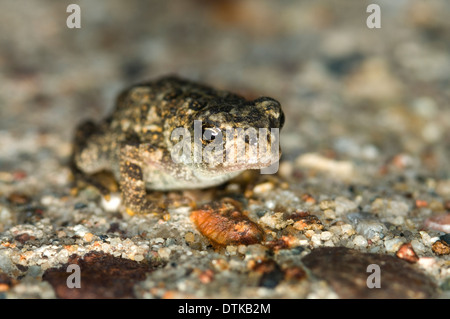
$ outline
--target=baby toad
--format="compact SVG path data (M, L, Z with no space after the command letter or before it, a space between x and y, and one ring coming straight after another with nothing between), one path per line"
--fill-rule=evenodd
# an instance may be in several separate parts
M249 158L248 154L236 152L232 142L238 139L239 134L226 134L233 128L245 130L249 128L281 129L284 122L284 115L279 102L269 97L263 97L253 100L247 100L239 95L171 76L131 86L120 94L112 114L97 124L89 121L81 124L77 128L72 159L73 169L76 177L88 179L92 174L102 171L110 171L119 182L123 203L129 212L144 213L150 211L152 204L146 197L146 189L169 190L193 188L202 188L218 185L234 177L246 169L259 169L265 167L278 160L281 153L277 150L270 164L266 159L241 160ZM247 149L258 142L254 136L243 138ZM182 127L186 130L182 144L178 135L174 137L174 132ZM215 149L217 152L205 152L203 156L198 157L198 149L208 150ZM263 140L275 142L273 135L267 133ZM176 157L180 152L183 156Z

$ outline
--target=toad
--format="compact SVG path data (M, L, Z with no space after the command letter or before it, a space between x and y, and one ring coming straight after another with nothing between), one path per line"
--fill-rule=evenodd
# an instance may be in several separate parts
M210 187L221 184L248 169L263 169L278 162L280 156L278 131L283 127L284 115L279 102L269 97L262 97L252 100L248 100L239 95L173 76L167 76L155 80L134 85L125 90L118 96L116 105L111 115L97 123L90 121L84 122L77 127L72 158L72 166L75 177L93 181L88 177L100 171L110 171L119 183L123 203L129 213L145 213L151 209L152 203L146 198L147 190L163 190L161 191ZM266 142L269 147L260 147Z

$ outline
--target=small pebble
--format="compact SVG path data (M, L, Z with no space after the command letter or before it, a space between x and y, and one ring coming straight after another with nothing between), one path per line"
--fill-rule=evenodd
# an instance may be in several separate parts
M306 230L304 234L307 238L311 238L314 234L315 236L315 231L313 230L308 230L307 231Z
M439 239L443 241L449 245L450 245L450 234L448 233L446 234L445 234L439 237Z
M348 180L354 177L355 171L353 163L349 161L338 161L333 159L327 158L321 155L312 153L308 153L300 156L296 159L295 164L300 167L318 171L321 172L326 173L333 177L344 180Z
M428 229L445 232L446 233L450 233L450 213L444 213L446 214L441 214L430 217L425 220L424 224Z
M237 251L237 247L232 245L230 245L226 247L226 251L231 255L235 255Z
M244 255L247 251L247 246L243 245L239 245L238 248L238 253L239 253Z
M84 241L89 242L91 242L94 236L92 233L88 232L83 236Z
M330 231L325 231L320 234L320 239L324 241L327 241L331 239L333 235Z
M84 203L80 202L74 205L74 209L79 210L87 207L88 206ZM52 203L51 201L47 200L45 200L45 204L44 203L44 198L40 201L45 205L49 205ZM47 199L50 197L48 196L45 197ZM50 198L53 200L51 197Z
M186 233L185 237L185 241L188 243L193 243L195 240L195 235L191 232L187 232L189 233Z
M397 252L402 245L403 243L403 239L401 238L392 238L394 239L385 240L384 243L385 247L387 252L392 252L390 253Z
M164 247L163 248L159 248L158 251L158 255L159 255L161 259L168 260L170 258L171 250L170 248Z
M398 216L406 216L409 211L409 207L407 203L400 201L386 199L378 198L371 204L371 209L372 213L376 214L383 217Z
M350 236L356 233L353 227L351 226L353 225L347 224L343 224L342 226L341 224L341 229L343 233L344 234L348 236Z
M255 186L253 190L254 194L258 194L257 195L269 192L269 191L273 190L274 186L273 183L269 182L267 182L265 183L259 184Z
M332 200L324 200L319 203L319 205L320 209L324 211L328 209L334 209L335 207L336 206L334 201Z
M82 238L83 238L85 234L89 232L89 231L85 226L81 225L75 225L73 228L75 232L76 235Z
M326 209L324 212L324 216L326 219L330 219L332 220L336 219L336 214L334 210L330 209Z
M419 233L420 233L423 243L427 246L431 246L432 242L433 243L431 238L429 234L428 233L424 231L420 231Z
M104 210L108 212L114 212L118 211L121 203L121 197L119 193L111 193L108 199L102 196L101 200L101 204Z
M419 259L413 248L411 243L406 243L402 245L401 246L395 255L399 258L407 261L411 263L416 263Z
M311 241L315 247L317 247L321 246L322 242L321 243L321 238L319 234L315 234L311 236Z
M362 220L357 223L355 227L356 232L362 235L367 238L371 239L375 237L382 238L384 237L387 230L386 226L380 222L379 222L375 220Z
M284 213L275 213L267 212L260 220L262 223L270 228L279 230L284 228L291 224L295 222L291 219L285 220L283 217Z
M342 234L342 230L341 226L334 225L329 228L329 231L333 233L334 235L338 236Z
M432 246L432 250L435 254L440 255L449 255L450 253L450 244L449 246L446 242L439 240L435 241Z
M344 197L340 196L335 199L335 211L338 216L357 210L358 206L359 205L355 202Z
M288 161L282 161L280 164L278 173L279 173L280 176L286 179L291 177L293 173L294 168L292 162Z
M19 205L23 205L28 203L31 201L30 197L22 193L11 193L7 198L8 201L13 204Z
M414 238L411 242L412 247L416 253L422 254L425 253L426 249L425 245L422 242L422 241L415 239Z
M228 269L229 269L229 263L224 259L213 259L211 262L214 268L219 271L224 271Z
M357 246L362 247L366 247L368 244L367 240L362 236L361 235L357 235L353 240L353 243Z

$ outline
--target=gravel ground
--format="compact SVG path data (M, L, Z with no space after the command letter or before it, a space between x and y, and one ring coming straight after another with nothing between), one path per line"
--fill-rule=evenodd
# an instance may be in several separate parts
M81 8L81 29L66 28L66 7L72 1L43 1L26 3L4 0L0 3L0 298L450 298L450 85L450 10L446 1L371 1L381 6L381 29L367 29L366 2L337 1L126 1L77 1ZM115 196L108 202L93 188L74 188L68 164L75 125L84 119L100 119L112 109L117 93L131 83L168 74L176 74L250 97L266 95L281 101L287 120L281 134L282 159L277 175L246 173L220 187L204 190L150 194L165 207L162 213L129 216L118 209ZM258 243L217 246L197 228L189 217L206 203L221 203L226 196L241 204L243 214L265 234ZM81 289L67 287L67 267L73 263L81 267ZM379 265L382 288L368 288L369 265Z

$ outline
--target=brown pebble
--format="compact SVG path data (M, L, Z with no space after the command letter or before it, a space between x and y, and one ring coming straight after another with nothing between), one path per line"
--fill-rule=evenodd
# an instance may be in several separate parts
M435 254L440 255L446 255L450 254L450 244L449 246L446 242L439 240L432 244L432 250Z
M187 232L189 233L186 233L185 237L185 241L188 243L193 243L195 240L195 235L191 232Z
M313 196L307 193L306 193L302 195L301 198L304 201L311 204L315 204L316 202L316 200L312 197Z
M7 199L10 203L19 205L23 205L28 203L30 202L30 198L26 195L21 193L11 193L8 197Z
M4 273L0 273L0 293L8 291L10 288L16 284L17 284L17 281Z
M444 208L448 211L450 211L450 200L446 200L444 203Z
M292 266L284 270L286 280L291 281L299 281L305 278L306 278L306 273L304 269L298 266Z
M27 233L22 233L22 234L15 236L14 239L22 244L30 240L34 240L36 238L33 236L31 236Z
M196 226L198 230L214 244L222 246L233 245L249 245L261 242L264 238L264 234L261 228L249 219L246 215L241 212L241 204L231 199L223 199L222 201L204 205L198 210L192 212L191 219Z
M405 260L411 263L416 263L419 259L419 258L413 249L411 243L404 243L399 249L396 254L397 257L401 259Z
M293 224L293 228L294 228L301 231L306 230L320 230L324 228L323 224L321 222L318 217L314 215L310 215L310 212L297 211L292 213L286 218L291 219L296 223Z
M293 236L289 235L287 236L282 236L281 238L271 241L267 242L266 246L274 250L274 251L278 251L278 250L291 248L293 244L293 243L297 242L294 240L297 239Z

